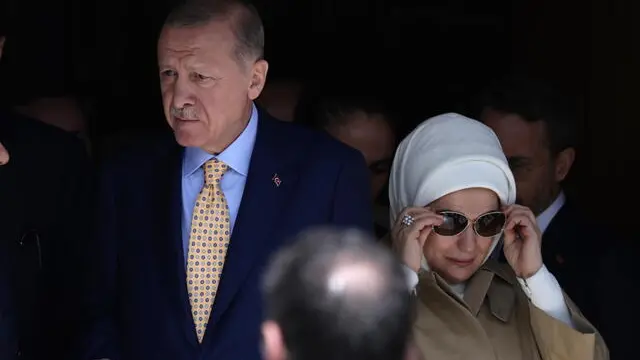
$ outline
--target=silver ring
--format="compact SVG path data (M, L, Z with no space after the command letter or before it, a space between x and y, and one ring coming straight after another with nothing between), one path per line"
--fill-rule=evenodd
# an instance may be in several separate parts
M408 215L404 215L401 222L403 225L407 227L412 225L413 224L415 220L412 216L407 214Z

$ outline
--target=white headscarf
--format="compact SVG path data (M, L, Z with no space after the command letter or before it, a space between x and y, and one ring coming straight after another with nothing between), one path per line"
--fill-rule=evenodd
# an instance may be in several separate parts
M422 123L401 142L397 150L391 170L389 187L390 215L391 225L395 224L398 214L405 208L411 206L425 206L445 195L468 188L486 188L496 193L503 205L512 205L515 201L516 192L514 178L497 137L491 129L478 121L453 113L449 113L430 118ZM489 252L497 245L500 236L496 236ZM428 269L427 259L423 259L423 268Z

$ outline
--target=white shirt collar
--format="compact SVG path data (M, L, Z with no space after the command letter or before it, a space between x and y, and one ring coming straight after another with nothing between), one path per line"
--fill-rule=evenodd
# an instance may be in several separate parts
M565 203L566 199L564 192L560 192L558 196L550 206L538 215L536 219L542 233L544 233L553 219Z

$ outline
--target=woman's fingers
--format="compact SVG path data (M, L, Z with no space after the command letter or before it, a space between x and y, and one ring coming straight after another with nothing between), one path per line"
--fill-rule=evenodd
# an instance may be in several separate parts
M394 250L402 259L405 264L415 271L419 271L422 254L422 249L431 230L435 226L441 224L444 220L442 216L434 213L430 209L420 208L409 208L401 213L392 232L393 238L393 246ZM411 216L411 221L402 222L406 216Z
M432 227L442 224L443 217L426 208L418 207L420 208L407 208L401 213L392 232L396 241L400 241L403 243L411 239L418 240L419 244L423 245L430 232ZM413 220L409 226L403 222L404 216L410 216Z
M519 237L523 240L534 238L538 237L538 231L537 224L533 215L530 210L526 209L527 208L521 209L516 208L510 210L507 214L507 221L505 225L504 238L505 244L508 245L512 243Z
M519 214L525 216L529 219L531 223L535 224L536 220L535 216L529 208L523 206L517 205L513 205L505 207L504 212L507 217L508 218L513 215Z
M443 222L443 218L439 215L431 213L432 214L423 214L418 216L410 226L404 225L404 229L400 230L401 234L405 234L402 236L408 239L416 239L422 248L433 227L439 225Z

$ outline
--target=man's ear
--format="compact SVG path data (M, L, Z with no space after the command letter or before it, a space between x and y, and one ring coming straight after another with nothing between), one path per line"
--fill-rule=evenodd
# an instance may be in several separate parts
M570 171L575 160L575 148L567 148L559 153L556 157L555 164L554 175L556 182L560 183L566 178Z
M264 360L286 360L286 351L280 327L274 321L267 321L262 324L263 350L263 356Z
M266 60L259 60L253 64L251 72L251 81L249 85L249 99L253 100L257 99L264 88L266 82L268 70L269 66Z

